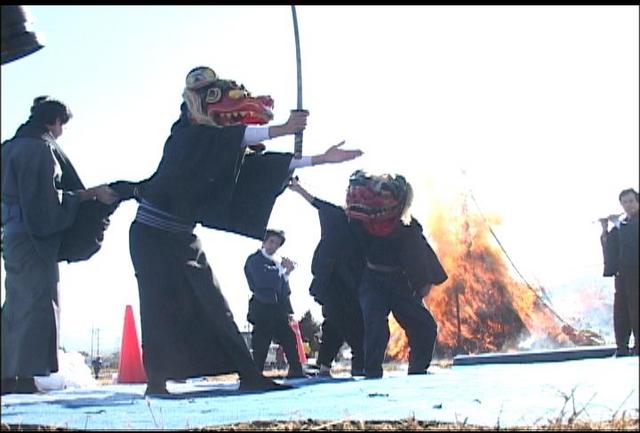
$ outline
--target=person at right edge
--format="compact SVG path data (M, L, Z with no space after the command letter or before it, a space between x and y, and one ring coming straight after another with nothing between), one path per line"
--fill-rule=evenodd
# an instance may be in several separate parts
M602 232L600 237L604 259L604 267L603 276L614 276L614 294L613 319L616 348L616 356L638 355L639 314L639 207L638 192L630 187L620 192L619 201L626 215L622 220L618 214L599 219L602 225ZM634 347L629 350L629 341L632 332L634 337ZM608 232L609 222L613 223L613 228Z

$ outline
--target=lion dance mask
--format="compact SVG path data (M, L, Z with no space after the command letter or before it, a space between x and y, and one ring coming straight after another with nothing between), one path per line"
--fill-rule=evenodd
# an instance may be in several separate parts
M231 80L219 78L211 68L205 67L198 67L191 70L186 77L186 85L183 95L191 116L197 123L219 126L226 126L238 124L265 124L273 119L272 111L274 103L270 96L253 96L243 85Z
M346 213L349 218L362 221L366 230L374 236L388 236L399 223L407 223L406 219L410 217L408 212L413 196L412 187L403 176L387 174L377 175L367 173L361 170L357 170L350 177L346 200Z

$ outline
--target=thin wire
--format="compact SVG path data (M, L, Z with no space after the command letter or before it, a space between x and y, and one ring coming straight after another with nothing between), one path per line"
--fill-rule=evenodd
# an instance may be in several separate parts
M520 272L513 261L500 241L486 218L483 213L476 199L472 192L470 187L468 187L468 193L471 197L477 208L484 222L488 227L490 232L514 269L529 289L533 292L537 299L538 299L546 305L556 318L560 320L564 324L568 323L554 311L549 304L550 300L543 291L544 296L545 294L545 299L541 298L538 292L534 289ZM466 172L463 170L460 171L466 176Z

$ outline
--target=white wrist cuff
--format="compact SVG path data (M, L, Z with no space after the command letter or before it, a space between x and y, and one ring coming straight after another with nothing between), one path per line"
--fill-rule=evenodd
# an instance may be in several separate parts
M310 156L302 156L300 159L292 158L290 162L289 169L292 170L297 168L301 168L311 166L312 164L312 157Z
M269 134L269 126L257 125L249 125L245 127L245 131L242 142L241 141L241 146L246 146L258 143L270 139Z

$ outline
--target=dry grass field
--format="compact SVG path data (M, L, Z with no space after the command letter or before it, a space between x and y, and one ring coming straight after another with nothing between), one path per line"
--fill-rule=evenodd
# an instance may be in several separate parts
M453 423L446 424L410 419L390 422L380 421L360 421L340 420L331 422L312 420L289 422L282 421L242 423L189 430L193 431L397 431L401 430L406 431L604 431L640 431L640 423L637 415L633 418L622 418L601 422L550 423L546 425L512 428L503 428L499 426L487 427ZM1 424L0 431L74 431L69 429L29 425L15 425Z

